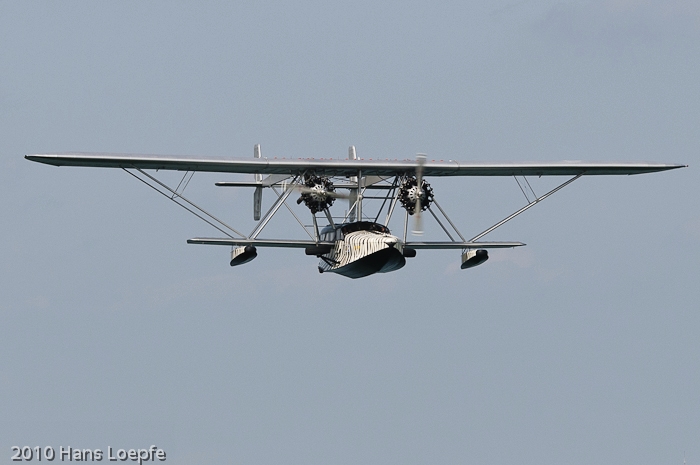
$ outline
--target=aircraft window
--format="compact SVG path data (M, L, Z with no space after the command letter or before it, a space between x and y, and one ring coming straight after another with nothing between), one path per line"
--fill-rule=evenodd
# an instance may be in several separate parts
M351 223L344 225L341 229L342 233L346 234L357 231L374 231L382 233L390 234L389 230L386 226L376 223L365 221L359 222Z

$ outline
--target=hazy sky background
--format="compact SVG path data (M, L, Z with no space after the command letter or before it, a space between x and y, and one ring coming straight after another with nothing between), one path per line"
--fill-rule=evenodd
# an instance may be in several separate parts
M247 2L0 2L0 328L0 463L10 463L11 445L93 448L164 447L170 464L666 463L700 464L700 8L697 0L564 2L528 0L481 2ZM417 152L459 160L633 160L691 164L690 168L647 176L583 178L487 237L523 241L528 247L493 252L487 264L461 271L458 251L421 252L398 272L356 280L316 272L316 259L296 250L260 249L258 259L243 267L229 268L229 248L186 245L186 238L217 233L121 171L43 166L23 160L24 154L61 151L98 151L252 157L257 142L267 157L345 157L352 143L363 158L413 158ZM466 235L473 235L523 205L524 199L513 179L429 179L440 202ZM186 193L245 231L252 229L252 191L214 188L215 181L247 177L196 175ZM268 232L283 235L297 223L283 211ZM540 193L560 180L536 179L532 186ZM426 217L427 237L441 239Z

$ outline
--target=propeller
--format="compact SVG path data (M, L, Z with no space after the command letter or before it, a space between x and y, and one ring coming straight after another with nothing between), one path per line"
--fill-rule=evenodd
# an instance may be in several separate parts
M412 234L419 236L423 234L422 215L422 198L424 194L422 187L423 181L423 171L426 160L426 154L416 154L416 169L417 193L416 197L414 230L412 230Z
M315 188L304 186L296 185L292 188L298 191L302 194L309 194L321 197L327 197L345 199L349 199L351 195L333 191L329 191L320 187L315 187Z
M305 177L304 184L296 185L292 188L302 193L297 202L297 204L305 203L306 205L314 214L324 210L331 206L337 198L347 198L350 196L336 192L334 187L330 179L313 175Z

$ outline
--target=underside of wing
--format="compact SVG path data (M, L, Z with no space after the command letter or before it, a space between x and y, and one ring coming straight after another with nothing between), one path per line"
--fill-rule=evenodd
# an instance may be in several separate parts
M246 246L251 245L259 247L300 248L304 248L312 246L333 246L334 242L323 241L319 242L308 240L245 239L227 238L193 238L186 241L190 244L214 245L237 246ZM480 249L497 248L512 248L526 245L521 242L459 242L446 241L442 242L406 242L403 246L415 249L453 249L476 248Z
M415 160L382 160L315 158L226 158L94 153L29 154L25 156L28 160L58 166L77 166L115 168L126 168L233 173L278 174L296 175L308 172L329 176L356 176L360 170L363 176L391 176L414 173L417 165ZM578 161L544 162L460 162L452 160L425 160L423 167L423 176L545 176L592 175L630 175L677 169L688 165L632 162L614 162L586 163Z
M526 244L519 242L459 242L446 241L442 242L407 242L403 245L408 248L419 249L466 249L464 248L473 249L506 248L511 248L525 246Z

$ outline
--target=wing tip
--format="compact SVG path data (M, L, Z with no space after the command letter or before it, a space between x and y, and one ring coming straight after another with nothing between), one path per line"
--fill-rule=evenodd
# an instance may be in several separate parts
M30 161L44 164L56 166L61 166L54 161L55 156L36 154L28 154L23 156L25 159Z

